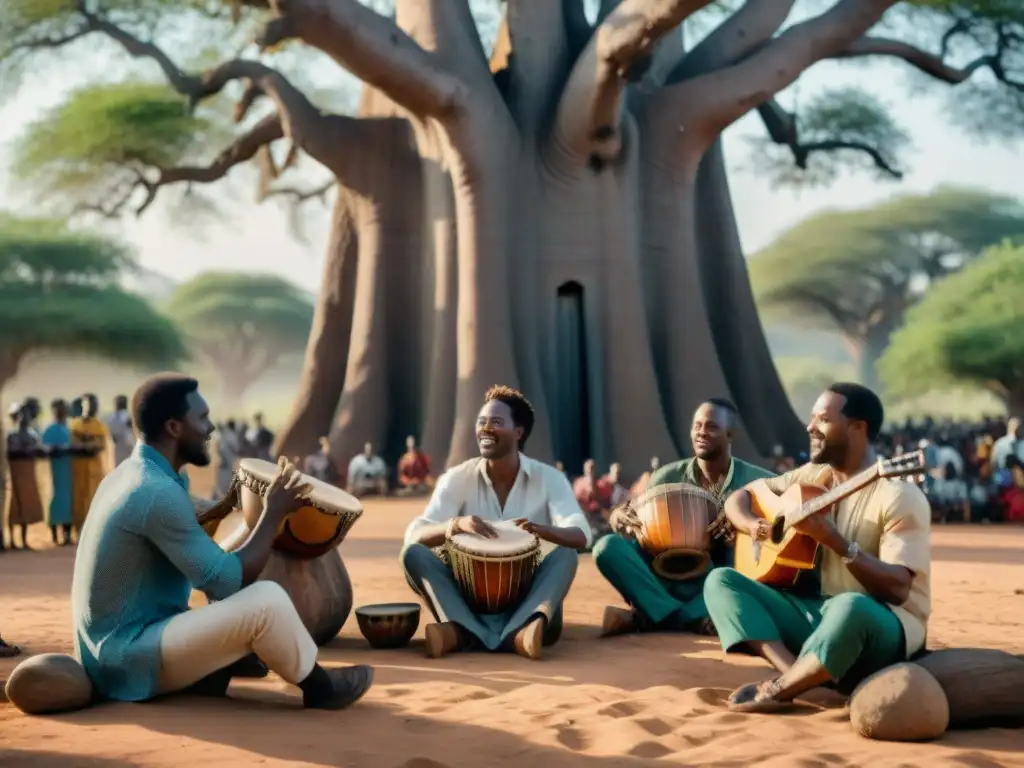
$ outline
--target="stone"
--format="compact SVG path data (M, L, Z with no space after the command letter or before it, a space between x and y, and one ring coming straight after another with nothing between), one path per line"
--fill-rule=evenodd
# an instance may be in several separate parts
M862 681L851 696L849 711L852 725L859 734L867 738L889 741L924 741L938 738L946 731L950 720L949 705L945 693L936 679L921 666L907 662L887 667Z
M945 692L949 704L950 728L968 728L998 726L1024 726L1024 661L1012 654L997 649L965 648L951 648L933 651L914 661L935 678Z
M64 654L48 653L33 656L24 660L14 669L6 683L5 692L8 700L24 713L32 715L52 714L85 708L94 700L95 690L83 667L75 658Z

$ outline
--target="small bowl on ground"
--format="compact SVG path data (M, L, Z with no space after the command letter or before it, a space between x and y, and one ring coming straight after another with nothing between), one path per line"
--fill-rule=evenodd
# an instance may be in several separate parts
M364 637L372 647L380 649L394 649L406 646L417 630L420 622L421 606L416 603L386 603L361 606L355 611L359 628Z

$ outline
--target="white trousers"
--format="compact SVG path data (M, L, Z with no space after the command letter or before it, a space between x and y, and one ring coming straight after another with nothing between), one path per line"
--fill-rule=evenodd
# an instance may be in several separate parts
M316 663L317 646L302 623L290 598L280 585L271 581L259 581L244 588L225 600L187 611L173 618L163 630L160 645L161 660L160 693L169 693L187 688L208 675L254 652L273 671L289 683L295 684L307 677Z

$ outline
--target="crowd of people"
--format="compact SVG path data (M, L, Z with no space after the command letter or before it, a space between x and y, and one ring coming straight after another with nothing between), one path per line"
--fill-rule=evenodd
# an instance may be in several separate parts
M930 469L922 486L931 506L935 522L995 523L1000 522L1024 522L1024 426L1019 418L985 417L975 422L946 420L940 421L927 417L919 421L911 420L883 429L878 442L878 454L885 458L919 449L928 449ZM652 457L649 471L644 473L628 487L621 482L619 463L612 463L603 475L598 473L593 458L585 461L582 475L570 478L577 499L595 534L601 536L609 531L608 521L613 510L630 499L638 498L644 491L651 476L660 466L659 457ZM770 469L780 476L807 461L807 453L788 457L780 447L774 451ZM556 466L564 471L563 464L556 462Z

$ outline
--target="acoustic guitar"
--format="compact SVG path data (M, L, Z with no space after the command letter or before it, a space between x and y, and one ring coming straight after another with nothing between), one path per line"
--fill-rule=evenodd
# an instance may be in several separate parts
M920 450L877 462L839 485L829 489L811 484L795 484L781 495L774 494L762 479L745 487L750 495L753 514L772 523L771 540L755 541L744 531L737 531L734 568L752 580L778 588L792 587L802 572L813 569L819 545L815 540L791 528L812 515L831 511L837 503L879 479L900 478L920 484L929 465L924 452Z

